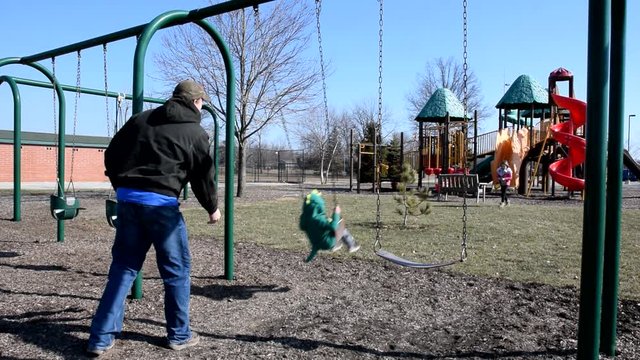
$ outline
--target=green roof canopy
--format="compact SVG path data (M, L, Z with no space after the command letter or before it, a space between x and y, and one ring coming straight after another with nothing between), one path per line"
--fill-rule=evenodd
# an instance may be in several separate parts
M432 95L415 120L419 122L431 122L444 123L447 113L449 113L450 121L464 121L464 106L457 98L453 92L445 88L438 88Z
M548 92L536 81L527 75L521 75L515 80L495 107L500 109L511 108L509 109L518 108L525 110L530 109L532 104L548 105Z

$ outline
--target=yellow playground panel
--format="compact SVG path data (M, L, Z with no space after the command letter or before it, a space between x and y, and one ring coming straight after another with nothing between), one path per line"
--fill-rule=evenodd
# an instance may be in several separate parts
M494 184L498 184L497 173L497 168L503 160L507 160L513 173L513 175L510 186L518 188L519 182L519 173L520 167L531 146L530 142L529 131L526 127L516 130L513 128L506 128L501 130L497 133L496 148L494 159L491 163L491 171Z

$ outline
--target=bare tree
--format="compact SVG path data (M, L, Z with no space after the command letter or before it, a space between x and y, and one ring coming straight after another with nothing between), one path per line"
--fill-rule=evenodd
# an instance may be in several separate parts
M377 103L362 101L354 106L351 110L349 115L350 121L350 127L357 129L357 138L353 141L361 142L364 138L364 136L370 123L378 124L378 107ZM377 130L381 132L380 136L383 142L395 131L391 123L389 112L386 108L383 107L381 123L382 129Z
M314 125L309 127L309 123L300 123L296 131L296 133L304 147L309 150L307 152L309 157L317 159L320 170L321 183L326 184L328 180L332 165L343 141L341 137L344 125L348 120L345 114L339 115L332 111L326 116L320 111L314 111L311 116L314 120L310 123Z
M224 14L208 19L226 41L232 57L236 74L237 97L235 107L235 135L238 146L238 180L237 197L242 196L246 181L246 149L249 139L270 123L279 119L305 110L316 95L320 73L318 65L303 55L310 44L311 34L308 30L314 14L306 2L284 0L273 3L273 7L261 6L259 13L244 9ZM226 92L227 80L223 59L212 39L194 26L187 25L171 29L162 42L165 50L155 59L166 81L172 84L187 77L202 82L212 99L212 105L220 119L226 123Z
M416 88L413 92L406 96L409 103L408 111L416 117L434 92L439 88L446 88L452 91L462 103L464 96L464 70L462 65L452 58L437 58L436 60L427 63L425 73L418 76ZM473 111L477 110L478 114L479 122L490 114L490 109L483 102L478 79L472 70L467 69L467 110L471 116Z

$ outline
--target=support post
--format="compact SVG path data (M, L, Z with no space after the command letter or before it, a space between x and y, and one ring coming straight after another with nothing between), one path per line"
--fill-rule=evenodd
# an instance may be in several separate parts
M400 167L401 169L404 163L404 134L402 131L400 134Z
M14 79L7 76L0 76L0 85L4 82L8 83L12 92L14 106L13 110L14 114L13 139L13 181L14 185L13 200L13 218L12 220L17 222L21 221L21 103L20 92Z
M161 28L176 24L188 17L190 13L183 11L170 11L158 16L146 26L138 40L134 58L133 85L133 98L132 113L136 114L142 111L144 95L144 60L149 43L153 35ZM225 277L228 281L233 279L233 233L234 191L234 172L235 154L234 141L226 141L225 174L225 223L225 255L224 259ZM235 77L232 60L227 46L218 32L205 20L193 21L209 34L219 48L224 61L227 79L227 85L226 112L228 117L226 139L234 139L235 133ZM142 273L140 272L134 283L132 290L133 298L138 299L142 297Z
M578 332L578 359L598 359L599 342L600 342L602 280L604 243L605 201L606 146L608 90L609 82L608 76L609 44L610 0L603 1L589 1L588 53L587 108L586 136L585 189L580 294L580 302Z
M611 82L610 91L608 155L606 213L603 276L602 311L600 346L600 351L609 356L615 356L616 348L616 339L620 256L622 187L624 118L625 76L625 62L624 58L626 41L626 0L613 0L611 10L611 47L610 70Z
M350 130L349 149L349 191L353 191L353 129Z
M477 173L477 169L478 151L478 114L477 110L474 110L474 119L473 123L474 129L474 168L476 173Z
M449 147L450 143L449 139L450 123L450 116L448 111L445 118L445 127L443 135L443 166L442 173L447 174L449 173L450 161L450 154Z
M360 194L361 188L361 174L362 150L360 142L358 145L358 163L357 182L357 194Z
M424 151L424 137L423 124L422 122L418 122L419 134L419 144L418 148L419 150L419 154L418 159L419 157L418 174L418 189L422 189L423 185L422 182L424 170L423 149Z

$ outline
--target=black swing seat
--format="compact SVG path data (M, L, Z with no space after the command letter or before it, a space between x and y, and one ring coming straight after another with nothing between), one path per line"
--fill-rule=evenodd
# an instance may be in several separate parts
M378 256L398 265L405 267L424 269L431 269L449 266L461 262L461 260L455 260L446 262L438 263L420 263L405 259L404 259L385 250L381 249L375 251Z
M107 220L108 223L110 227L114 228L116 227L117 219L117 201L118 200L109 198L110 199L106 199L105 204L105 213Z
M69 220L75 218L78 214L80 210L84 209L80 207L80 203L78 198L69 196L67 197L63 197L56 195L51 194L50 199L50 207L51 215L57 220Z

